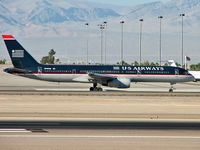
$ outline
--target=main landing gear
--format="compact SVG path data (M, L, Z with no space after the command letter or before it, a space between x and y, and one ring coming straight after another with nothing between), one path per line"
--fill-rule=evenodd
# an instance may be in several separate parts
M90 87L90 91L103 91L103 89L102 88L97 86L97 83L93 83L93 87Z
M170 83L171 86L169 90L170 93L174 93L172 92L176 89L173 87L174 83Z

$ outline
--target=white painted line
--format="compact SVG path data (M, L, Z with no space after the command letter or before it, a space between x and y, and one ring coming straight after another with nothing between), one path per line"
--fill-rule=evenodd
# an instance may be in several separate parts
M164 89L158 88L139 88L135 87L137 88L122 89L110 88L103 88L104 91L121 91L136 92L168 92L168 88L162 88ZM39 91L56 91L60 92L59 91L63 92L67 91L65 92L70 91L89 91L89 87L87 88L34 88L34 90ZM176 89L178 90L174 90L174 92L183 92L187 93L192 92L200 92L200 89Z
M22 133L31 132L31 131L24 129L0 129L0 133Z
M0 131L0 133L27 133L32 132L27 130L25 131Z
M83 91L86 92L84 91L89 91L89 87L87 88L81 88L83 89L77 88L68 88L64 89L60 88L52 88L54 89L50 88L35 88L36 91L59 91L63 92L64 90L64 92L67 91L65 92L69 91L72 92L70 91L75 91L75 92L79 91ZM146 91L143 89L118 89L112 88L114 89L108 88L103 88L104 91L127 91L131 92L136 91ZM167 92L167 90L162 90L158 89L154 91L164 92ZM152 91L151 89L149 90L145 90L148 91Z
M200 139L200 136L92 136L84 135L80 136L76 135L66 135L68 136L62 135L0 135L0 137L11 138L66 138L70 139L74 138L78 139L87 138L91 139L94 138L94 139L99 138L104 138L102 139L109 138L116 139L120 138L135 139Z
M89 91L89 87L88 89L60 89L62 88L54 89L56 88L52 89L48 89L50 88L46 89L42 89L38 88L40 89L36 88L38 89L35 88L36 91Z
M3 128L5 129L0 129L0 131L5 131L3 130L11 131L15 130L16 132L16 130L19 131L23 131L27 129L7 129Z

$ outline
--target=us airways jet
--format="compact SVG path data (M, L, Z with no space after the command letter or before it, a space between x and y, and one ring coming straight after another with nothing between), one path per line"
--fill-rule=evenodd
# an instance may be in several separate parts
M37 62L18 42L13 35L2 35L9 54L14 67L3 70L8 73L25 77L35 79L48 81L55 82L72 82L91 83L94 85L90 89L90 91L102 91L103 89L96 85L101 85L110 87L121 88L129 88L132 81L133 82L166 82L172 84L168 92L173 92L173 85L177 83L193 81L194 77L185 70L181 68L168 66L157 66L153 67L147 66L131 66L109 65L44 65Z

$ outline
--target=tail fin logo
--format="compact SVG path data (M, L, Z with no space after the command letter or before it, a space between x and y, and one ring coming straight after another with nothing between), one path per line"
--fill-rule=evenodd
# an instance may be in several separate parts
M14 40L14 36L12 35L2 35L3 39L6 40Z
M23 58L24 56L24 50L12 50L12 57L15 58Z

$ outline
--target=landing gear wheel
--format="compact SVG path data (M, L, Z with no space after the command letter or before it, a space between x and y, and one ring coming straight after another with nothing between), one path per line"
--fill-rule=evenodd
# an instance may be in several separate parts
M94 87L90 87L90 91L94 91Z
M172 93L173 93L173 89L169 89L169 92Z
M104 90L100 87L97 87L97 83L94 83L92 88L91 86L89 90L92 91L99 91L100 92Z
M177 83L170 83L171 86L169 90L169 93L174 93L172 92L176 89L172 86Z
M97 88L97 91L103 91L103 89L101 88Z

